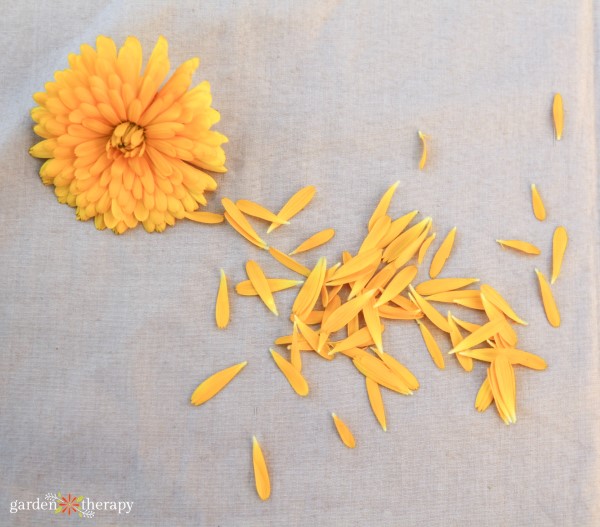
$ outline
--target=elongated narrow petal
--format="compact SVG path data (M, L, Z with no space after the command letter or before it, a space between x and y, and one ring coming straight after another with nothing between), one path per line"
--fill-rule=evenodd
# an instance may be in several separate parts
M392 261L392 263L386 265L374 275L364 288L368 289L384 289L392 279L396 273L396 268Z
M302 243L295 249L289 254L292 255L303 252L307 251L320 246L326 243L332 239L335 234L334 229L325 229L313 235Z
M499 354L492 362L490 368L490 381L492 392L500 414L504 414L505 422L512 423L516 423L516 397L514 369L505 355Z
M430 276L432 279L437 277L442 270L446 262L449 257L454 243L456 232L456 227L454 227L448 234L436 252L432 260L430 267Z
M444 332L449 333L449 327L446 318L442 315L427 301L410 285L409 287L411 292L414 297L416 303L422 311L425 316L435 325Z
M460 289L456 290L438 293L430 295L424 297L427 301L431 302L452 303L456 303L456 300L469 298L473 298L480 299L480 290L470 290Z
M374 415L384 431L387 431L385 409L381 392L379 385L369 377L365 377L366 386L369 402Z
M355 438L346 424L334 413L331 413L337 431L341 439L345 446L349 448L355 448L356 444Z
M290 385L299 396L306 396L309 392L309 388L305 379L299 371L288 361L272 349L270 351L276 364L282 372L288 381Z
M313 350L317 352L318 348L319 334L311 328L303 321L299 317L295 316L294 321L297 325L300 332L306 341Z
M222 329L226 327L229 323L230 317L230 309L226 275L224 271L221 268L220 275L220 283L217 296L215 314L217 326Z
M269 474L261 447L255 436L253 436L253 465L256 489L257 493L262 500L266 500L270 497L271 489Z
M475 403L475 407L478 412L483 412L490 406L493 401L493 396L491 388L488 377L486 377L483 382L477 394Z
M272 293L277 292L298 286L304 283L303 281L286 279L274 279L268 278L267 281L269 288ZM249 279L244 281L240 282L236 285L236 292L242 296L255 296L259 295Z
M223 198L221 201L224 208L227 214L225 216L228 221L236 230L240 229L247 235L247 239L252 239L256 245L262 248L266 248L267 244L261 239L242 213L234 203L229 198ZM233 220L233 223L229 220Z
M431 217L427 217L400 234L388 244L383 253L383 258L384 262L390 262L397 259L402 251L420 237L423 233L431 228L432 221Z
M370 290L346 303L342 304L339 308L334 311L328 319L321 327L321 332L332 333L343 328L351 319L357 315L375 294L375 290Z
M556 140L561 140L563 131L564 121L564 117L563 102L562 97L560 93L555 93L553 101L553 117L555 130Z
M321 322L326 322L334 311L338 309L341 306L342 302L338 294L336 294L327 304L325 308Z
M394 220L393 220L391 224L387 233L381 241L380 246L381 248L385 248L393 241L402 234L405 229L419 212L416 210L414 210Z
M290 351L290 361L293 366L300 372L302 371L302 364L300 351L299 340L300 336L298 330L296 319L293 326L292 339Z
M358 253L362 253L374 248L382 248L382 241L389 230L392 222L391 218L387 215L383 215L376 220L368 234L364 239L359 249Z
M533 255L537 255L541 254L541 250L534 245L528 242L520 240L496 240L502 247L506 247L528 254Z
M382 294L377 300L375 307L381 306L400 294L414 279L416 277L418 270L416 266L407 266L399 271L394 277Z
M374 300L371 298L364 306L362 311L365 322L376 346L379 351L383 351L381 323L378 311L374 306Z
M553 237L553 246L552 267L551 284L554 284L560 273L564 256L568 241L568 237L565 227L560 226L555 229Z
M325 258L320 258L315 267L311 272L305 281L296 298L291 311L301 319L307 316L313 309L319 297L324 282L325 276L327 270Z
M311 270L304 266L286 254L273 247L269 247L269 252L273 258L286 267L291 270L297 273L306 277L310 274Z
M481 299L474 296L473 297L469 296L464 296L462 297L455 298L454 303L458 305L472 309L484 311L484 307L483 303Z
M376 221L381 217L386 215L392 198L400 182L397 181L385 192L380 201L376 207L368 223L368 228L370 232Z
M214 374L201 383L194 391L191 397L191 403L194 405L200 405L214 397L218 393L247 365L247 361L246 361L220 371Z
M267 249L268 247L266 243L262 239L253 237L245 230L225 211L224 216L225 218L234 230L235 230L243 237L251 243L262 249Z
M238 200L235 204L242 212L248 215L274 223L279 224L289 224L289 221L282 220L272 212L260 205L256 203L249 200Z
M272 313L278 316L278 311L271 291L266 277L257 262L250 260L246 263L246 272L252 284L258 295Z
M376 382L380 385L386 388L401 394L408 395L412 394L411 390L399 376L388 368L384 362L378 358L370 354L363 351L362 353L358 353L353 359L354 365L362 374Z
M421 265L429 248L436 237L436 233L434 233L429 236L428 236L420 247L419 249L418 256L417 260L419 265Z
M198 211L192 212L184 212L184 215L186 218L198 223L215 224L222 223L224 220L224 215L210 212Z
M437 343L428 328L417 320L417 322L427 349L430 355L436 366L440 369L445 369L445 364L443 355Z
M339 352L345 351L352 348L363 348L374 344L374 339L370 332L368 327L363 327L352 333L346 338L336 342L330 342L334 345L329 353L332 355ZM380 326L380 331L383 332L383 326Z
M548 367L545 360L537 355L519 349L511 348L493 348L479 348L461 352L456 354L487 362L492 362L498 354L504 354L512 364L517 364L535 370L544 370Z
M422 153L419 164L419 169L422 170L424 169L427 159L427 153L428 155L427 148L427 142L429 138L429 136L425 134L420 131L418 131L419 138L421 139L422 145Z
M372 249L349 259L348 261L338 268L327 283L330 286L348 283L354 280L367 269L380 262L382 253L382 249Z
M376 348L372 348L377 355L390 370L397 375L406 386L411 390L417 390L420 386L418 381L414 375L410 370L391 355L382 351L377 350Z
M532 200L532 204L534 215L539 221L544 221L546 217L546 212L544 204L535 184L531 184Z
M448 312L447 318L450 330L450 334L451 342L453 347L458 346L463 339L462 335L450 312ZM473 367L473 359L467 356L463 356L459 353L456 354L456 356L459 363L464 370L468 372L472 371Z
M420 310L412 311L407 310L401 307L396 307L385 304L377 308L380 318L390 319L395 320L415 320L423 318L423 314Z
M493 304L509 318L518 323L523 325L527 325L527 323L517 315L505 299L493 288L487 284L483 284L481 287L481 293Z
M308 205L313 198L316 192L316 188L313 186L308 186L301 189L292 196L281 209L277 215L279 220L288 221ZM272 223L268 229L267 233L270 233L281 225L281 223Z
M489 322L481 326L465 338L448 353L456 353L460 351L465 351L481 343L494 336L506 322L503 320L498 319Z
M468 332L472 333L481 327L481 325L460 319L454 316L452 316L453 320L461 327L468 331Z
M419 283L414 289L422 296L427 296L445 292L452 291L465 287L474 283L479 282L479 279L473 278L442 278L438 279L434 279Z
M534 269L538 278L541 296L545 312L549 323L554 327L559 327L561 320L559 312L550 286L545 277L538 269Z
M413 241L400 250L393 262L396 268L399 269L403 266L417 254L422 244L425 240L428 235L431 225L431 221L426 227L424 231L420 234L418 238Z

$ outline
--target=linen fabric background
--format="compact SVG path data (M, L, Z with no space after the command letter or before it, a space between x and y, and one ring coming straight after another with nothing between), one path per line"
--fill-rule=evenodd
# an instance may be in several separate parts
M68 2L2 2L0 221L1 465L0 525L62 525L65 519L42 512L9 513L9 503L60 491L102 500L135 501L130 515L100 512L85 525L204 526L306 525L585 526L600 525L600 407L598 305L599 8L590 1L475 2L297 1ZM267 236L268 243L287 252L317 230L333 227L337 235L327 246L297 258L311 267L322 254L335 263L343 250L356 251L366 231L366 222L383 192L396 180L401 181L390 210L394 217L417 208L421 217L432 216L438 244L453 225L458 227L456 244L443 276L476 276L498 289L531 325L517 328L521 348L543 356L550 365L544 373L517 367L518 423L505 427L493 406L480 416L473 403L486 369L480 362L468 375L449 357L445 372L433 367L415 323L398 321L386 325L384 347L414 372L422 386L411 398L384 391L389 430L384 434L371 413L362 377L344 357L330 363L304 353L304 372L312 390L306 400L295 395L267 352L275 338L290 332L289 312L294 292L275 295L282 316L275 318L258 299L235 296L233 285L245 278L245 260L256 259L271 278L295 276L225 225L208 226L182 221L162 234L149 235L140 227L121 236L75 220L74 210L59 203L37 175L41 162L27 154L36 140L29 115L31 95L67 65L67 55L102 34L113 37L119 46L129 34L140 37L146 58L160 33L168 37L172 67L195 55L203 62L193 81L209 80L222 121L215 128L228 136L226 173L206 210L220 211L220 197L252 199L276 211L298 188L312 183L318 190L315 200L290 224ZM562 224L571 236L561 276L553 288L563 319L559 330L547 324L533 267L550 274L552 232ZM246 359L249 364L227 389L201 408L188 404L192 390L209 374ZM251 459L251 435L260 440L271 472L272 497L263 504L255 493ZM221 267L229 276L233 318L227 331L216 330L213 311ZM541 247L543 255L532 258L499 248L496 238L523 238ZM562 92L565 106L565 138L554 141L551 111L553 93ZM334 410L354 431L358 447L352 451L342 446L330 419ZM549 213L544 223L532 217L529 184L537 183ZM417 129L432 136L426 171L416 170L421 151ZM419 277L426 278L432 249Z

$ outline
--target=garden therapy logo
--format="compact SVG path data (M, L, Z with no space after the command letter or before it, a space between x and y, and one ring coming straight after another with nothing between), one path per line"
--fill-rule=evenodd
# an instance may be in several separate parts
M98 511L114 512L118 514L130 514L134 501L100 501L70 493L65 495L60 492L55 493L49 492L42 498L38 497L34 500L30 501L25 501L15 500L10 502L10 513L13 514L26 511L49 511L55 514L61 514L67 516L77 516L80 518L93 518Z
M69 493L66 497L59 492L57 494L49 493L45 495L45 500L55 504L54 513L57 514L61 513L69 515L76 514L82 518L92 518L94 515L94 511L90 510L83 510L81 505L84 499L84 496L74 496Z

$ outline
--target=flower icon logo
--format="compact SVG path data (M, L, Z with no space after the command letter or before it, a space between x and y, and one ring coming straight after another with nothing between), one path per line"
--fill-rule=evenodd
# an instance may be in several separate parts
M57 503L56 513L61 513L71 515L71 513L79 513L80 503L84 498L83 496L74 496L69 493L67 496L62 496Z

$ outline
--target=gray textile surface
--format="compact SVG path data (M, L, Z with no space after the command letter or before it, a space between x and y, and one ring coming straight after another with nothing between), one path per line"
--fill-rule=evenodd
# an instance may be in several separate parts
M62 490L102 500L135 501L130 515L100 512L85 525L177 526L332 525L530 526L591 526L600 524L600 419L598 272L599 9L591 1L473 2L192 2L147 1L78 3L62 1L4 3L1 25L0 236L1 460L0 525L62 525L65 519L37 511L9 512L9 503ZM172 66L196 55L203 60L194 80L209 79L223 121L215 128L229 136L227 172L208 208L217 211L222 197L253 199L275 210L301 185L316 184L318 197L292 224L269 235L269 244L287 251L317 230L332 226L338 233L329 245L298 258L311 267L321 253L336 262L342 250L356 251L373 208L390 183L401 182L390 212L395 215L415 209L433 217L439 241L454 224L458 227L457 242L444 276L477 276L503 293L530 325L519 329L520 347L543 356L550 364L546 372L517 369L518 423L506 428L493 407L480 416L472 406L485 372L481 363L468 375L451 359L445 372L434 368L413 322L389 323L384 339L387 349L416 373L422 388L411 398L384 392L390 430L383 434L370 411L362 377L343 357L331 363L304 354L304 370L312 391L306 400L294 395L267 352L275 337L288 333L292 291L276 295L282 316L275 319L257 299L232 296L232 323L226 331L216 330L213 311L220 267L227 271L231 285L245 278L244 261L255 258L271 277L293 275L224 225L205 226L182 221L159 236L137 229L119 237L75 220L73 209L58 203L36 174L41 163L26 152L35 141L29 116L31 97L82 43L93 43L98 33L113 37L120 46L129 33L140 37L147 57L159 33L168 37ZM533 268L549 273L552 232L561 223L571 235L562 274L554 289L564 322L558 330L550 327L543 314ZM197 409L187 403L194 387L210 373L246 359L248 368L211 403ZM272 478L272 498L262 504L253 489L251 438L255 434L262 443ZM563 142L554 141L550 109L555 91L563 93L567 118ZM542 256L528 257L498 248L495 238L524 238L542 247ZM352 452L341 445L328 413L335 410L354 431L359 446ZM529 185L537 182L549 212L545 223L532 218ZM431 155L424 173L415 168L420 155L418 128L431 135Z

